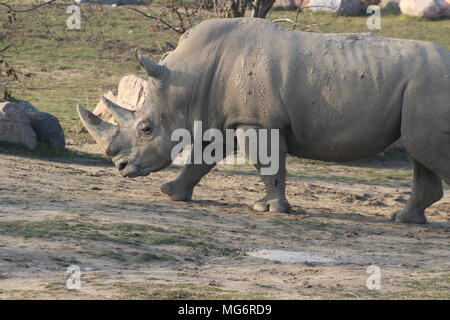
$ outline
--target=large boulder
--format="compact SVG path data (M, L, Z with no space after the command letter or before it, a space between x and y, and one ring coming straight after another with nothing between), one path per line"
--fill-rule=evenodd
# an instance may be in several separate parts
M114 102L122 107L132 110L137 110L141 108L144 104L146 100L147 96L147 80L137 77L133 75L127 75L120 80L118 88L118 93L116 96L111 90L104 94L105 97ZM106 106L102 100L100 100L93 112L96 115L102 119L102 120L114 123L112 116L108 110L107 110Z
M428 19L435 19L445 17L450 17L450 1L446 0L401 0L400 5L400 9L403 14L416 17Z
M65 148L65 137L63 129L60 124L59 120L55 117L49 113L41 112L38 109L28 102L24 100L14 100L14 107L18 109L26 115L35 134L38 140L49 143L54 147L61 150ZM7 101L0 99L0 103L3 102L7 102Z
M401 0L381 0L379 5L383 10L385 12L389 12L397 14L401 13L399 4Z
M17 103L19 108L24 112L25 112L37 137L38 140L46 142L53 146L53 147L61 150L65 148L65 137L63 129L58 119L54 116L48 113L41 112L36 108L26 101L20 99Z
M0 102L0 141L23 145L30 150L34 150L37 145L37 137L31 126L31 124L26 113L22 111L17 103L9 102Z
M357 15L363 12L368 7L362 1L358 0L309 0L309 8L314 11L318 11L333 12L343 15L348 16Z
M374 5L379 5L381 1L382 0L360 0L361 2L367 6Z
M32 127L39 141L43 141L48 143L54 147L54 148L62 150L65 149L65 137L63 129L58 119L54 116L48 113L42 112L36 112L38 113L27 114L30 121Z

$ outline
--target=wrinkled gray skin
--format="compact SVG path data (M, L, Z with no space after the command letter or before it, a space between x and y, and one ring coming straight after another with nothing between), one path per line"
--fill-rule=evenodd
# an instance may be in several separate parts
M130 177L143 176L171 165L171 150L176 143L170 141L172 130L180 128L192 129L194 119L203 121L204 131L208 128L273 128L280 129L280 169L275 176L261 176L266 188L267 195L255 204L254 209L260 211L289 212L289 204L285 196L285 153L301 157L330 161L346 161L362 159L376 155L401 136L406 147L414 161L414 183L411 197L403 210L393 215L393 221L410 223L426 223L424 210L443 196L441 179L450 183L450 52L432 43L391 39L368 34L320 34L292 31L266 20L244 18L209 20L186 32L181 38L177 48L157 64L138 55L138 60L149 74L149 100L146 107L134 113L108 103L120 128L104 122L79 106L80 117L89 131L111 157L123 176ZM215 166L203 164L186 165L177 179L162 186L162 191L174 200L191 201L194 186Z

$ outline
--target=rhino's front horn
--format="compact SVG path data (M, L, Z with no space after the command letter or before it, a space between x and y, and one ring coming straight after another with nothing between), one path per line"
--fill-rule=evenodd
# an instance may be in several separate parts
M160 80L164 79L164 77L167 71L167 69L165 66L161 65L143 57L139 51L140 50L136 50L136 58L139 63L146 71L150 77Z
M99 145L106 151L111 143L112 139L116 134L119 127L110 123L106 122L102 120L92 113L81 106L77 104L77 111L82 122L85 127L90 134Z
M134 118L134 111L124 108L121 107L105 97L106 96L102 96L102 101L106 106L108 110L112 115L115 121L121 126L125 126L131 122Z

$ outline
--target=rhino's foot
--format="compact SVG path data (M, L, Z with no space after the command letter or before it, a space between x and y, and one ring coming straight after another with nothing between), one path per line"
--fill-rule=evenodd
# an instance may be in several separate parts
M166 183L161 186L161 192L169 196L170 199L174 201L191 201L193 192L193 188L189 188L184 186L183 184L178 181L173 181Z
M287 213L291 212L290 204L289 204L288 200L287 200L283 198L279 198L271 199L264 198L258 201L257 201L253 207L254 211L265 212Z
M404 210L396 212L391 215L391 220L400 223L407 223L422 224L427 223L427 220L424 214L424 211L422 210L417 209L413 210L409 209L411 210Z

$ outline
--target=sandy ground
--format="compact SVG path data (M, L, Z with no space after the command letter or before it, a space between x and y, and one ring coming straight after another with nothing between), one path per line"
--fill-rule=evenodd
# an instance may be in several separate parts
M402 185L379 185L328 180L305 179L301 176L289 176L287 194L294 211L290 214L255 213L250 206L263 195L263 186L253 171L244 166L236 168L220 166L204 178L195 191L193 202L173 202L159 192L160 184L175 178L180 168L171 168L144 178L123 179L110 164L89 159L66 159L52 160L0 154L0 299L75 299L254 298L300 299L353 298L450 298L450 196L447 190L444 198L428 210L429 223L425 225L396 224L388 220L391 213L401 209L408 197L410 189ZM81 290L66 289L66 267L77 264L81 271ZM379 266L381 273L381 290L369 290L366 286L369 265ZM271 261L254 254L263 249L288 251ZM364 174L365 167L328 166L326 170L357 172ZM290 166L302 168L290 160Z

